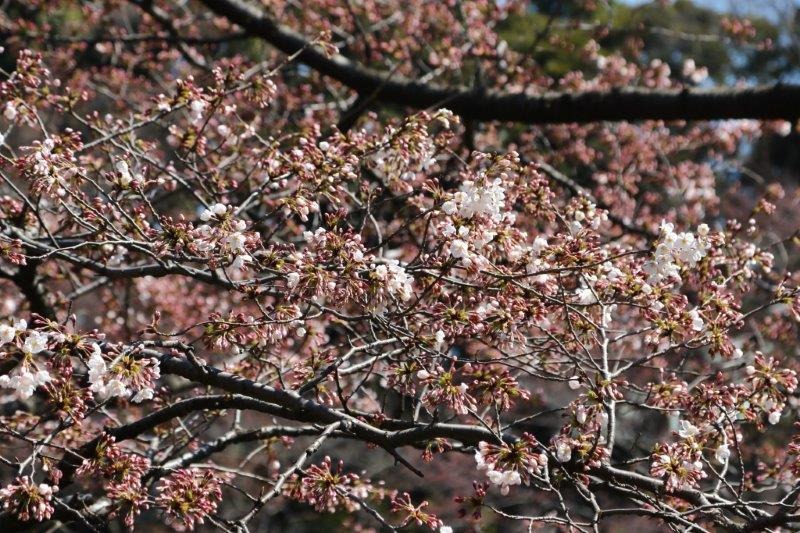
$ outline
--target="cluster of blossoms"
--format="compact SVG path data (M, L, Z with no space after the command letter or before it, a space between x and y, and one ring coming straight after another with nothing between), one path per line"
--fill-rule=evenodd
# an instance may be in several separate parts
M461 186L461 190L453 194L452 198L443 202L440 209L443 216L436 226L438 232L445 241L445 250L450 258L460 261L465 267L487 265L486 258L482 255L486 246L496 237L499 227L506 223L513 223L514 215L505 209L506 199L505 187L513 170L513 155L506 159L501 159L489 168L485 174L476 176L476 180L465 180ZM500 175L492 179L490 173Z
M50 382L52 378L48 370L44 368L37 368L32 356L46 350L48 346L49 337L47 333L29 329L25 320L20 320L12 324L0 324L0 348L4 345L7 350L10 344L22 352L24 358L22 365L15 369L12 375L0 375L0 387L14 389L18 398L22 400L30 398L38 387Z
M650 472L653 476L666 478L665 488L669 492L688 487L694 487L707 476L703 469L703 464L701 460L701 452L689 443L661 444L654 454L654 460L651 465Z
M691 269L705 256L711 245L708 239L709 229L704 223L697 228L697 236L689 232L675 233L673 224L664 222L660 227L661 234L655 250L653 260L644 265L644 270L648 277L648 283L655 284L665 281L681 281L681 268Z
M115 163L114 168L118 175L118 182L121 187L125 188L140 184L143 180L143 176L140 174L132 174L127 161L123 160L120 160Z
M252 62L230 21L200 4L156 0L128 6L148 12L140 17L91 1L69 16L86 17L85 27L109 27L113 44L80 38L50 39L53 29L22 15L3 22L18 31L13 42L47 36L43 54L20 53L16 69L0 81L2 193L0 197L0 386L14 390L15 400L0 416L0 435L14 453L2 454L0 499L11 516L44 522L62 502L74 511L57 518L105 526L112 518L139 529L159 510L173 527L258 527L247 520L291 498L291 512L333 513L340 529L362 530L361 519L390 523L379 513L388 508L399 517L397 527L422 526L452 533L442 495L458 491L475 442L477 469L485 478L469 496L458 495L461 516L487 520L473 529L511 530L516 518L565 530L611 527L605 508L647 508L673 528L695 520L701 528L755 529L779 507L795 518L800 508L783 498L800 474L800 441L782 421L796 417L797 364L792 355L800 326L800 276L791 272L796 237L761 238L784 230L772 216L794 201L781 187L766 186L745 218L723 201L717 173L740 142L762 132L754 121L709 126L650 121L509 128L488 121L460 123L448 110L422 112L398 119L393 111L361 112L379 105L384 91L360 97L307 71L336 49L324 40L330 27L347 47L348 61L390 65L401 77L433 79L462 84L464 72L474 72L481 89L529 92L607 90L624 85L674 89L702 82L706 72L685 57L646 59L633 38L631 58L605 51L591 38L579 52L589 68L555 78L499 38L504 17L524 2L414 0L402 10L386 1L317 2L312 10L281 0L269 3L282 20L265 33L281 35L283 23L324 34L300 51L315 60L296 68L267 48ZM295 451L294 440L310 439L341 457L277 473ZM408 478L384 467L395 464L417 473L424 462L427 485L415 493ZM708 494L709 506L681 498L681 488ZM76 62L104 61L88 77ZM262 513L267 528L281 513ZM368 480L378 470L388 484ZM576 3L577 12L598 2Z
M222 497L222 481L216 473L207 470L187 469L180 469L164 479L159 486L155 503L164 510L170 520L178 522L188 529L192 529L198 524L203 524L206 517L214 513Z
M423 405L433 410L441 406L446 406L461 415L476 411L478 405L493 406L502 411L510 410L515 400L531 398L529 391L520 387L518 381L506 370L498 369L489 365L480 365L467 363L457 371L453 368L446 370L441 365L434 365L430 371L424 368L418 370L413 374L427 390L421 399ZM445 333L440 330L434 337L437 345L442 345ZM459 376L462 381L458 384Z
M432 170L435 166L439 140L429 135L429 126L435 123L441 123L447 130L457 119L448 109L442 109L435 112L429 120L424 120L425 117L409 117L401 128L391 126L386 128L385 134L377 144L378 148L370 158L371 167L378 173L382 181L393 193L404 194L413 191L415 183L423 172Z
M388 295L395 297L404 302L408 301L413 296L413 277L407 273L404 267L402 267L397 259L389 259L379 263L373 263L373 267L371 276L380 281L382 285L378 292L384 292ZM379 294L378 298L382 299Z
M502 412L510 410L515 402L529 400L531 395L528 390L520 386L518 379L514 377L510 371L490 365L475 365L467 363L463 370L466 378L473 380L469 383L469 389L479 405L492 405Z
M28 477L18 477L14 482L0 490L0 500L5 511L23 522L32 521L40 522L50 518L55 510L52 501L54 494L59 488L45 483L36 484Z
M703 479L708 476L703 469L702 455L704 438L702 430L687 420L680 420L680 429L677 433L681 440L677 443L659 445L654 452L650 471L653 476L666 478L665 487L669 493L679 489L696 486ZM717 454L721 456L726 452L718 450Z
M511 486L523 484L528 485L534 477L543 475L547 469L548 459L541 446L533 436L525 433L513 444L492 445L483 441L479 443L475 456L478 470L483 471L491 483L500 487L501 494L508 495Z
M287 485L285 491L288 496L299 501L303 501L314 507L317 511L332 513L344 509L351 513L361 509L361 501L372 496L383 497L382 490L373 486L369 479L363 479L355 473L345 473L343 461L339 461L337 467L333 467L331 458L326 456L321 463L309 466L302 477L295 475Z
M457 414L465 415L477 408L475 400L469 392L469 383L456 383L455 371L445 371L442 367L438 367L432 372L422 369L417 372L416 376L423 384L428 385L429 390L422 398L423 404L434 410L438 405L446 405L453 409Z
M709 431L707 427L702 430L687 420L681 420L680 423L681 428L678 432L678 436L684 439L684 443L690 444L689 448L698 448L697 443L700 443L714 435L715 431ZM714 452L714 459L721 465L725 466L730 458L731 452L727 442L723 441ZM672 478L674 488L681 482L674 475ZM698 466L696 461L692 463L692 468L697 469L702 469L702 463ZM660 459L663 464L664 459L662 456ZM722 437L725 438L724 432Z
M401 513L405 515L398 527L404 527L413 523L419 526L426 526L432 530L437 530L441 533L452 533L452 529L447 526L444 526L442 521L435 515L424 510L428 506L428 502L423 502L418 505L414 505L408 493L404 493L392 499L391 504L391 508L394 513Z
M18 164L22 170L32 182L32 187L38 192L44 192L55 198L62 199L66 196L69 185L72 180L76 179L81 171L73 152L79 148L80 144L72 131L68 130L64 136L48 138L41 142L36 141L33 146L27 147L28 156L19 160Z
M505 198L504 179L497 178L481 187L471 180L467 180L462 183L460 191L454 194L453 199L443 203L441 209L447 215L451 216L457 213L460 218L469 219L476 215L485 215L494 220L498 220L502 217L505 205Z
M158 359L136 359L129 354L120 355L111 364L110 370L99 345L95 343L91 348L91 354L87 362L89 383L91 383L91 390L99 400L104 400L115 397L128 397L135 391L130 400L135 403L153 399L155 382L160 376L160 369Z
M651 458L651 475L665 479L666 490L671 492L679 489L695 487L708 476L704 469L703 452L711 448L715 462L726 468L731 455L730 442L735 441L741 445L742 436L738 430L724 431L719 430L733 420L756 420L765 415L771 425L779 424L787 393L791 394L797 387L796 371L779 367L776 360L756 352L754 364L745 367L745 376L749 387L741 386L722 391L715 390L713 386L705 385L696 392L694 398L687 393L685 384L663 385L655 393L654 404L665 407L687 406L695 420L680 420L679 429L676 433L680 440L675 443L657 444Z
M254 260L249 251L257 246L259 239L257 234L246 231L247 223L243 220L235 217L231 208L221 203L217 203L212 206L201 211L199 217L201 221L205 223L197 227L193 233L195 239L192 244L199 252L213 254L228 258L233 270L241 270Z
M708 68L703 66L704 67L697 66L695 59L688 58L683 62L682 71L683 77L688 79L695 84L699 84L708 78Z
M40 370L33 372L23 367L10 376L6 375L0 376L0 387L15 389L18 398L22 400L30 398L38 387L47 383L52 380L47 370Z
M787 398L794 393L798 385L797 372L792 369L781 367L779 362L773 357L766 358L760 351L755 353L753 364L745 367L746 380L750 386L752 391L747 406L761 409L765 413L770 424L775 425L779 423Z

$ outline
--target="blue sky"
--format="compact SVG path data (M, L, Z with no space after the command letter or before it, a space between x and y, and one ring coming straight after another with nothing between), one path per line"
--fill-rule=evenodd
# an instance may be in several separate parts
M719 10L727 10L730 6L730 2L727 0L695 0L695 4L710 7ZM651 2L653 0L621 0L621 2L633 5L637 5Z
M774 13L772 10L767 10L768 12L764 14L764 4L763 0L756 1L750 0L694 0L695 4L712 8L719 11L734 11L740 14L745 14L749 12L753 12L768 16ZM619 0L620 2L632 5L638 5L651 2L654 0ZM788 4L790 0L781 0L781 3ZM800 0L791 0L797 5Z
M696 4L712 7L716 9L727 9L729 4L728 0L695 0ZM646 3L650 2L652 0L620 0L625 3L634 5Z

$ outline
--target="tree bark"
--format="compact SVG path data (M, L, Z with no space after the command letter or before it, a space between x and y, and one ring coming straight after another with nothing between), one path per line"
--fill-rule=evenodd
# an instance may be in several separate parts
M755 119L778 119L795 120L800 118L800 86L779 83L745 88L722 88L706 89L688 88L671 90L631 87L606 91L550 92L539 95L474 90L462 87L445 87L402 78L368 68L341 55L327 56L302 35L276 22L257 9L239 0L199 0L217 15L226 17L252 36L260 37L288 55L299 52L298 61L362 94L372 94L376 101L418 109L447 108L464 118L472 120L514 122L533 124L564 123L588 123L601 121Z

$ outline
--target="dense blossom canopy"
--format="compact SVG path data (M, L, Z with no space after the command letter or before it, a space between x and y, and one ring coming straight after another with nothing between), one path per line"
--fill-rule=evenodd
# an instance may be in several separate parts
M682 530L759 530L799 523L800 472L796 362L800 315L796 202L778 183L735 184L727 176L741 164L736 154L763 135L792 135L794 123L776 120L580 122L528 125L476 119L447 101L422 109L395 105L388 90L360 91L324 62L439 87L470 87L471 95L598 91L630 86L660 92L708 84L706 68L685 57L676 65L640 54L643 43L634 39L623 49L606 50L592 37L578 47L546 29L540 39L575 56L574 69L550 76L527 51L508 46L498 31L528 7L524 2L477 0L339 1L27 1L10 1L0 18L6 37L0 85L0 487L3 520L16 528L54 519L77 530L107 530L112 521L135 530L160 519L180 529L228 530L303 529L299 521L378 531L405 527L449 531L554 527L564 531L590 531L632 523ZM725 31L736 42L763 47L744 21L731 19ZM572 8L590 15L600 2L583 1Z

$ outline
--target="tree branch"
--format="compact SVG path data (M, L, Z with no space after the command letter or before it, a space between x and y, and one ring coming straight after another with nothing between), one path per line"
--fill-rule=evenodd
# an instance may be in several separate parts
M161 357L161 373L171 374L221 389L233 395L227 396L206 396L184 400L155 412L133 423L105 430L118 440L133 438L148 430L177 416L182 416L196 410L234 408L265 412L291 420L323 424L332 431L339 429L347 436L377 445L391 453L398 447L419 444L438 438L455 439L468 446L475 446L481 441L491 441L497 437L484 427L434 422L430 424L389 420L381 427L376 427L358 418L302 397L291 391L281 390L208 366L198 367L188 361L144 349L142 355ZM753 522L736 523L723 513L722 509L735 503L714 494L707 494L697 489L683 488L667 493L664 481L638 473L605 465L583 471L588 475L612 484L631 487L657 498L667 495L679 498L694 505L707 508L705 514L719 525L729 529L743 531L763 521L769 521L769 515L764 512L758 513ZM207 456L230 444L269 436L269 431L263 434L259 431L226 435L198 454ZM68 485L78 464L77 457L90 455L98 440L94 439L80 448L80 452L64 460L59 466L65 471L60 486ZM177 460L182 465L197 458L186 456ZM306 434L311 428L296 428L297 435ZM797 518L792 515L783 517L783 523L792 522ZM512 435L504 434L503 438L511 442L517 439Z
M322 74L338 81L361 94L374 94L376 100L417 109L444 107L467 119L486 121L502 121L535 124L558 123L585 123L603 121L748 119L797 119L800 115L800 86L778 84L742 88L656 90L636 87L615 89L609 91L551 92L536 96L474 90L462 87L445 87L387 75L359 64L339 54L329 57L316 48L302 35L274 21L259 10L240 0L199 0L215 13L242 27L249 35L262 38L286 54L298 54L297 59Z

